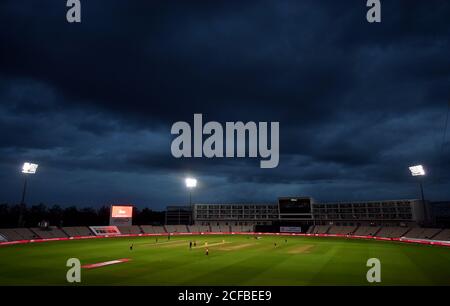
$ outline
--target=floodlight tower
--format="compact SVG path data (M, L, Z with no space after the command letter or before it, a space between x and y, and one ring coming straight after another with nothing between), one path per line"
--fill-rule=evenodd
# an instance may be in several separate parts
M25 175L24 184L21 201L20 206L20 211L18 225L22 227L23 217L23 213L25 206L25 200L27 185L27 179L28 175L37 173L36 172L38 167L38 164L31 163L27 162L25 162L22 167L22 173Z
M424 214L425 223L429 222L428 221L428 211L427 206L425 202L425 197L423 194L423 190L422 179L426 174L425 170L422 165L415 165L417 166L413 166L409 167L409 171L411 171L411 175L415 177L416 176L419 178L420 192L422 198L423 216Z
M421 177L425 176L426 174L424 167L421 165L417 165L409 167L410 172L413 177L419 177L419 182L421 193L421 197L423 203L424 201L424 195L422 181Z
M185 183L187 188L188 188L189 192L189 205L192 206L192 189L196 187L197 185L197 180L194 178L189 177L185 179Z

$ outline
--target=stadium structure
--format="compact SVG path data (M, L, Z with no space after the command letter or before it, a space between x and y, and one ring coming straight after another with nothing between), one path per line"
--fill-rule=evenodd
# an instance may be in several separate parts
M450 229L433 227L433 219L427 202L415 199L378 201L318 203L309 197L280 197L277 203L241 204L193 204L189 206L168 206L166 212L166 225L132 225L132 210L130 206L111 206L110 226L69 227L45 226L29 228L16 228L0 229L0 243L4 245L9 244L89 237L140 235L239 233L285 233L295 235L321 235L376 238L408 241L423 243L450 245Z
M112 205L108 225L58 227L42 221L37 227L0 229L0 285L68 285L66 260L76 258L80 263L83 285L301 285L371 285L366 276L368 259L375 258L381 262L383 268L381 285L450 285L448 261L450 249L450 229L437 226L428 210L428 203L421 200L403 200L331 203L318 203L307 197L282 197L274 204L198 204L167 207L165 225L133 224L133 207L129 205Z

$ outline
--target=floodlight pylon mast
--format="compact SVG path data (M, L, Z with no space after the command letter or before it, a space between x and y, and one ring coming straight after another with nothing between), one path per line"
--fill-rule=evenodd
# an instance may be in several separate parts
M25 175L24 184L23 189L22 196L20 204L23 205L25 204L25 199L27 187L27 175Z
M425 203L425 199L424 195L423 184L421 179L419 179L419 182L421 194L421 199L423 203Z
M27 187L27 176L25 173L24 183L21 200L20 204L20 208L18 224L19 227L23 226L23 215L25 208L25 199Z
M38 167L38 164L31 163L29 162L25 162L22 167L22 172L24 176L24 186L23 188L21 202L19 206L19 218L18 223L19 227L23 226L23 215L25 208L25 199L27 187L27 179L28 175L37 173L36 172Z

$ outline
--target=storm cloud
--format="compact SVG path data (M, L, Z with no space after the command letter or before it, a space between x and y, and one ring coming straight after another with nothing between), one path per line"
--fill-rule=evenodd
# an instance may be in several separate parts
M444 130L450 94L450 3L446 1L383 1L382 6L382 23L370 25L366 20L366 1L118 1L82 0L82 24L68 24L65 19L65 1L43 0L33 4L25 0L1 1L0 11L0 201L17 202L20 198L22 179L19 167L24 160L40 163L38 174L31 178L28 201L80 205L99 205L125 202L156 209L188 202L182 178L194 174L200 181L193 200L201 202L274 202L278 196L311 196L320 201L414 198L418 196L417 183L409 176L408 165L423 163L429 172L424 187L428 199L450 198L450 150ZM205 121L280 121L280 163L276 169L260 169L257 159L175 159L170 153L170 126L177 121L193 122L193 113L202 113Z

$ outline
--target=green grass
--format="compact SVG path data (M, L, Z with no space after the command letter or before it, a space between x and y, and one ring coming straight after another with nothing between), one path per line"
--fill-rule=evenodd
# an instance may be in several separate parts
M284 237L266 236L258 240L248 236L216 236L175 236L168 242L166 237L159 237L159 242L155 243L155 237L97 239L39 243L0 247L0 285L73 285L66 282L66 260L73 257L80 259L82 264L89 264L123 258L131 258L130 262L94 269L82 269L81 285L373 285L366 282L367 260L374 257L381 260L381 285L450 285L450 248L377 241L351 239L304 237L287 237L287 244ZM197 240L197 247L189 251L189 240ZM206 256L203 245L207 241L209 245L210 256ZM133 251L128 250L131 243L135 244Z

